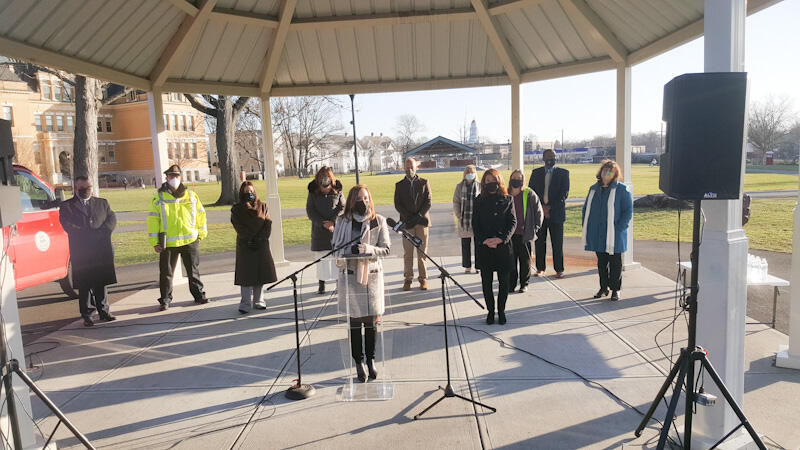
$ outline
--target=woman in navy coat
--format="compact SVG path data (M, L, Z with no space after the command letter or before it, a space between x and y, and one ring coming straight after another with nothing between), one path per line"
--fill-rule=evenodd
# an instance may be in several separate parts
M604 160L596 176L598 182L591 186L583 207L582 218L583 228L582 239L585 250L596 252L600 289L593 298L600 298L609 294L611 289L611 300L619 300L619 290L621 289L622 255L627 249L627 231L632 218L633 208L632 197L626 185L618 182L620 175L619 165L612 160Z

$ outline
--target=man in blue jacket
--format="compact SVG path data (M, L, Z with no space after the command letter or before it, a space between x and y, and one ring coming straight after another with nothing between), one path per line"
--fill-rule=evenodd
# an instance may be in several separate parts
M550 236L554 267L556 278L562 278L564 271L563 246L563 233L565 218L565 202L569 194L569 171L555 166L555 152L551 149L546 149L543 154L544 166L533 170L530 178L529 187L533 189L541 200L544 214L544 218L541 228L539 228L535 242L535 260L536 270L532 275L537 276L543 276L546 266L546 244L548 232Z

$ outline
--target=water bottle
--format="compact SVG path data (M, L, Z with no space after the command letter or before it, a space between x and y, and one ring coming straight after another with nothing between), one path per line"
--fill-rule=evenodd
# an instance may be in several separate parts
M754 257L753 255L748 253L747 258L747 267L746 278L748 282L754 281L755 275L754 267L755 267Z
M760 281L762 282L766 281L767 278L768 264L765 258L760 258Z

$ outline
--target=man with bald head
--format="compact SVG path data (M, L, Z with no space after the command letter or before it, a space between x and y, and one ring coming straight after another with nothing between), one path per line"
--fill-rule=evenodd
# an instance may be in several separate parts
M405 176L402 180L396 183L394 198L395 207L400 216L400 221L409 234L418 237L421 241L417 255L420 289L427 290L427 276L424 257L421 252L425 252L427 248L428 236L428 228L430 224L431 193L429 184L427 180L419 177L416 172L419 163L413 158L408 158L404 163ZM403 240L404 256L404 280L403 290L407 291L411 289L413 273L414 245L407 240Z

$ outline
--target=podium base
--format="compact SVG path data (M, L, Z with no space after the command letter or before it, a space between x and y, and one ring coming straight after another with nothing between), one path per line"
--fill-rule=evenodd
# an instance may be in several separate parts
M394 388L393 383L382 381L372 381L365 383L348 383L342 386L338 393L338 401L350 402L357 401L372 401L391 400L394 396Z
M288 389L285 394L288 399L295 400L301 400L309 398L315 394L315 389L312 385L306 384L292 386Z

